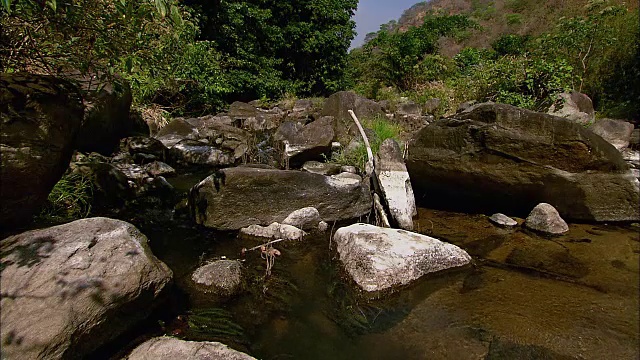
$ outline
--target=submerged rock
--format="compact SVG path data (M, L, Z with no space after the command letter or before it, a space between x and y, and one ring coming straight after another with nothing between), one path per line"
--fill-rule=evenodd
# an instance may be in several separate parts
M192 280L206 290L222 296L229 296L235 294L240 288L242 278L241 263L235 260L217 260L198 268L192 275Z
M384 140L376 157L375 173L383 196L389 209L390 215L400 228L407 230L413 230L413 222L412 218L417 214L414 195L410 180L399 145L392 138Z
M282 221L292 212L301 208L312 206L318 210L322 219L329 221L353 219L368 213L371 205L371 198L368 183L354 179L339 179L306 172L247 167L236 167L222 170L206 178L191 189L189 200L189 205L196 222L205 226L222 230L237 230L253 224L269 224Z
M172 279L172 271L151 253L147 243L147 238L132 225L122 221L105 218L89 218L54 227L26 232L2 240L0 249L2 268L1 330L3 358L14 359L54 359L79 358L85 356L124 332L148 315L152 309L153 302Z
M514 227L518 225L517 221L501 213L496 213L489 217L490 221L495 224L500 226L507 227Z
M363 289L367 291L380 291L394 286L405 285L425 274L465 265L471 261L471 257L461 248L424 235L397 229L383 228L367 224L358 223L337 230L333 238L337 245L337 249L342 263L355 282Z
M545 203L541 203L534 208L524 222L524 226L530 229L549 234L556 235L566 233L569 229L567 224L560 216L557 210L552 205Z
M207 342L187 341L169 337L157 337L146 341L134 349L124 360L167 360L171 359L190 360L254 360L256 359L244 353L234 350L223 344L218 342Z

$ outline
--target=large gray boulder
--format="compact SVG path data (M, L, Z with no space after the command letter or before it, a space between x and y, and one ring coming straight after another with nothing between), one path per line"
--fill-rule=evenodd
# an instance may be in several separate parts
M550 107L548 114L564 118L568 120L587 127L595 121L595 113L592 100L585 94L574 91L570 91L572 92L559 94L555 104Z
M0 174L0 227L13 227L30 222L33 216L45 202L52 188L62 176L69 164L72 155L75 138L79 130L83 116L83 108L79 91L75 86L70 83L50 76L33 75L1 74L0 79L0 118L2 130L0 134L0 155L1 161Z
M338 229L334 235L333 239L336 243L340 259L346 270L357 284L365 291L378 291L401 285L406 285L426 274L465 265L471 261L471 257L463 250L458 247L427 236L398 229L383 228L367 224L359 223Z
M629 146L634 126L630 123L622 120L608 119L598 119L589 129L613 145L617 149L621 151Z
M299 171L269 169L269 168L237 167L222 170L206 178L190 190L189 205L196 223L222 230L236 230L254 224L268 225L274 222L281 222L294 210L310 206L315 207L325 221L343 220L356 218L369 212L371 205L371 198L368 182L357 179L342 179Z
M124 360L171 360L175 359L186 360L254 360L256 359L244 353L234 350L223 344L218 342L205 342L187 341L169 337L157 337L146 341L134 349Z
M375 175L382 194L390 213L392 219L401 228L407 230L413 230L413 222L412 218L417 214L414 195L410 180L399 145L392 139L390 138L383 141L379 151L376 155Z
M332 95L326 100L321 113L324 116L331 116L336 120L335 127L336 139L342 143L347 144L349 140L358 134L358 130L354 122L348 112L348 110L353 110L357 117L361 120L369 118L380 117L384 118L385 114L379 104L374 101L362 97L351 91L341 91Z
M105 218L89 218L54 227L26 232L2 240L0 248L2 271L1 327L2 341L2 358L13 359L57 359L82 358L127 330L150 313L154 301L172 280L172 271L151 253L147 243L147 238L132 225L122 221Z
M132 94L131 89L127 81L119 77L109 80L100 79L99 74L91 74L83 75L76 73L71 75L78 83L84 95L85 112L83 122L76 143L76 149L85 152L98 152L104 155L110 155L118 146L120 139L132 135L135 130L135 123L130 116L130 110L132 102Z
M530 111L503 104L481 104L452 118L440 120L422 129L410 142L407 165L417 200L429 205L464 211L477 210L491 212L500 211L524 216L537 204L543 202L552 204L565 219L592 221L630 221L640 219L638 183L617 150L603 139L580 125L549 115Z
M323 154L326 158L331 155L331 147L334 136L334 132L333 127L334 121L333 117L325 116L304 126L298 127L289 123L283 123L281 126L282 130L276 132L275 139L282 142L284 146L284 152L291 166L295 166L302 165L305 161L316 160L323 160Z

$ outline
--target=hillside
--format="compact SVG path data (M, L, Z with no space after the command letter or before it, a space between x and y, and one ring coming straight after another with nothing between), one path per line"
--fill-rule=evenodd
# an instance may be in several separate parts
M539 35L552 29L560 18L564 16L569 17L583 14L585 5L594 0L548 0L543 2L536 0L433 0L417 3L405 11L397 21L393 21L382 26L403 32L413 26L420 26L428 12L434 12L448 15L463 14L467 15L480 24L482 28L470 31L470 36L458 43L452 39L442 39L440 44L442 54L450 57L456 54L464 47L488 48L493 41L505 34L532 35ZM627 2L622 0L612 0L610 4L623 5L630 9L638 9L638 1Z

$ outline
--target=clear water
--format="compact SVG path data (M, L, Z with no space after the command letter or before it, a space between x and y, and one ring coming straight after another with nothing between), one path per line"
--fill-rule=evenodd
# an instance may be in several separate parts
M242 260L247 280L243 292L232 299L221 299L199 292L190 282L190 274L204 262L220 258L238 259L242 248L254 247L258 242L237 239L234 233L219 233L183 225L143 229L151 241L153 252L173 270L176 281L175 300L155 327L147 328L147 335L170 334L186 339L220 341L260 359L637 359L639 348L639 228L632 226L570 224L570 234L559 238L544 238L521 230L509 231L492 226L485 216L462 214L420 209L417 224L420 232L454 243L468 250L475 258L474 266L424 277L408 287L373 297L358 291L342 270L328 235L307 238L301 243L276 244L282 254L276 261L271 277L265 278L265 264L257 252L249 252Z

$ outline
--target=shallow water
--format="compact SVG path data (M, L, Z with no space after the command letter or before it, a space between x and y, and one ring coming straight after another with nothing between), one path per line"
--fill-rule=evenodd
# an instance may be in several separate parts
M258 242L237 239L234 233L219 233L184 225L142 229L149 238L154 253L173 270L176 281L175 302L162 316L164 327L148 330L148 334L168 333L186 339L219 341L263 359L637 359L639 348L639 228L634 226L570 224L570 234L556 238L546 238L521 230L505 230L491 225L486 216L420 209L417 224L420 232L454 243L466 249L474 256L475 264L465 268L424 277L410 286L391 293L378 294L377 299L359 292L342 271L328 236L309 237L300 243L276 244L282 255L277 259L271 277L265 278L265 264L257 252L248 252L242 260L247 278L244 291L234 298L221 300L200 292L191 285L190 275L200 264L223 257L238 260L242 248L254 247Z

